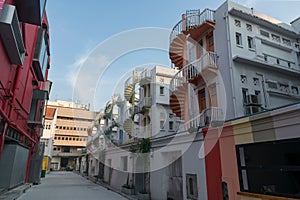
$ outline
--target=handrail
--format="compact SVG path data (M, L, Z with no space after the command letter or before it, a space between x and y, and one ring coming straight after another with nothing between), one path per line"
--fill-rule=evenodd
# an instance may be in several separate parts
M139 111L141 111L144 106L151 106L152 102L152 97L144 97L139 103L137 106L138 106Z
M180 71L175 74L170 83L170 88L171 92L174 92L175 91L177 87L182 86L184 82L185 83L190 79L197 76L203 72L203 70L207 68L208 67L213 67L217 69L217 57L216 53L212 52L207 52L204 54L198 59L183 67Z
M215 11L210 9L205 9L202 13L198 14L195 14L187 16L186 18L179 21L173 28L171 32L169 40L171 44L174 39L180 34L184 31L187 30L194 28L201 25L206 21L209 21L214 22L215 20L214 15Z
M215 125L211 122L224 122L224 116L223 111L221 108L217 107L211 107L204 110L197 116L196 117L191 119L179 127L179 128L178 132L181 133L188 131L189 132L193 132L197 131L199 127L204 127L209 125L210 123L213 127Z

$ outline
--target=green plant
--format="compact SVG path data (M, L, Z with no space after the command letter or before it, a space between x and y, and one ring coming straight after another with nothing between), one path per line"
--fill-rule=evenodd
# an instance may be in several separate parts
M149 153L151 148L151 142L150 138L144 138L140 141L139 146L139 152L142 153Z
M138 147L134 144L133 144L129 147L129 151L132 153L136 153L138 149Z

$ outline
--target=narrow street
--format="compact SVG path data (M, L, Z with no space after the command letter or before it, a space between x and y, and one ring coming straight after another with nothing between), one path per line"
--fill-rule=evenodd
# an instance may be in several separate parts
M61 200L82 200L87 199L85 200L92 199L115 200L126 199L120 195L115 193L86 179L72 172L52 172L47 175L45 179L42 179L42 184L34 186L28 190L17 200L54 200L52 199Z

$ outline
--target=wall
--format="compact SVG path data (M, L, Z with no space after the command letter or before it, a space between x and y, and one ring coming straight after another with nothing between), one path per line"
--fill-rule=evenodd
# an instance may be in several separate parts
M23 183L24 183L25 180L26 170L25 166L27 166L27 162L29 150L16 144L5 144L2 156L0 160L0 188L11 188Z

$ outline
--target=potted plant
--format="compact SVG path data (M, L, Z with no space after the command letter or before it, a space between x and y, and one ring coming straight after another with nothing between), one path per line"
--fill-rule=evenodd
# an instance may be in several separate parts
M140 200L150 200L150 193L146 192L148 191L141 190L143 191L139 191L137 195L137 198Z
M129 174L127 177L126 185L125 183L122 187L122 190L121 191L126 194L129 195L133 195L135 190L134 186L132 182L132 179L129 179Z
M134 193L134 186L132 185L124 184L122 187L122 192L128 195L133 195Z

